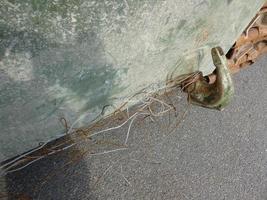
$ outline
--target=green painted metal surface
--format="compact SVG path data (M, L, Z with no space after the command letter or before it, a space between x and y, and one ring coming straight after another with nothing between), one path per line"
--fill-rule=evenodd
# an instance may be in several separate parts
M59 122L60 117L64 117L71 122L81 119L76 126L86 125L99 114L105 105L113 105L106 110L106 114L111 112L137 92L145 88L150 92L155 91L164 84L167 78L173 78L179 75L199 70L206 74L213 70L213 66L210 51L213 46L221 46L226 52L265 1L263 0L192 0L186 1L180 0L48 0L0 0L0 7L0 138L0 161L37 146L41 142L56 138L63 132L64 128ZM131 106L143 97L139 96L135 101L130 102Z

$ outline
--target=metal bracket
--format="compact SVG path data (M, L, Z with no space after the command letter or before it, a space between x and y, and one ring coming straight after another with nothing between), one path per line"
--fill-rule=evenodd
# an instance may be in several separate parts
M215 71L216 79L214 83L210 83L208 77L203 77L202 73L200 73L198 80L197 80L190 84L186 86L185 90L188 94L189 102L193 104L208 108L222 110L230 101L234 93L234 88L232 80L230 71L227 64L226 58L221 47L216 47L211 50L211 54L213 59L213 62L216 67Z

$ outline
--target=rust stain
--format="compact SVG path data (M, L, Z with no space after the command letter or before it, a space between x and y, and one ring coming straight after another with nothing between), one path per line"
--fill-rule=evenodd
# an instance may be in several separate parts
M202 31L199 35L201 36L197 37L197 38L195 42L196 46L199 46L203 43L208 40L209 36L209 33L206 27L203 31L202 29Z

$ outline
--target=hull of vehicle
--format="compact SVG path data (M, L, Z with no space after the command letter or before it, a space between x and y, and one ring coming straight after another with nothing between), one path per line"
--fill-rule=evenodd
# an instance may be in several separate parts
M0 2L0 125L0 162L37 146L41 142L58 138L64 131L64 126L59 122L65 119L71 124L78 119L77 127L89 124L101 111L104 116L112 112L122 104L128 102L130 106L141 100L145 95L138 95L131 99L135 95L142 89L150 93L159 90L169 80L179 76L200 70L205 74L211 73L214 69L210 53L212 47L221 46L225 52L229 49L266 0L229 0L225 1L217 0L198 0L194 1L174 0L155 1L147 0L129 0L95 1L91 0L41 1L36 0L14 1L5 0Z

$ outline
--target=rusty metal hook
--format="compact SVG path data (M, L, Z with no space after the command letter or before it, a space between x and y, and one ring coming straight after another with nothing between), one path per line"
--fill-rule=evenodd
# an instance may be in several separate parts
M216 67L215 71L216 79L214 83L210 84L206 77L203 77L202 73L200 73L199 79L186 87L185 91L187 92L190 103L204 107L209 108L221 110L229 103L234 93L234 88L232 80L230 71L228 67L226 58L221 47L216 47L211 50L211 54L213 59L213 62Z

